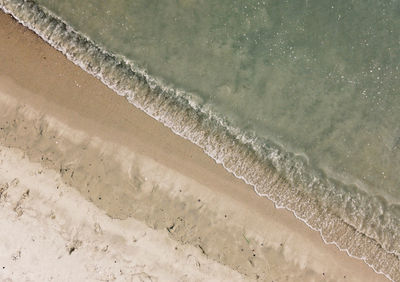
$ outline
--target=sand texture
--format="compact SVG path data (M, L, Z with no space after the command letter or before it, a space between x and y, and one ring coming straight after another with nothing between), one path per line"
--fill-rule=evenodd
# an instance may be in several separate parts
M258 197L250 187L227 172L193 144L175 135L167 128L135 108L100 82L70 62L65 57L7 15L0 12L0 124L0 279L13 281L217 281L386 281L385 277L376 273L363 262L352 258L332 245L325 245L318 233L313 231L285 210L277 209L267 199Z

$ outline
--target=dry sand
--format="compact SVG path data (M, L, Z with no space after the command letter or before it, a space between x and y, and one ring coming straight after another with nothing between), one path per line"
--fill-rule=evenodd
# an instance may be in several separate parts
M0 143L1 147L0 186L3 190L0 202L0 278L19 281L23 278L37 280L101 280L166 281L208 280L313 281L385 281L384 276L377 274L363 262L349 257L334 246L324 244L318 233L311 230L286 210L275 209L271 202L256 195L250 187L228 173L193 144L175 135L167 128L135 108L97 80L76 66L30 31L15 22L10 16L0 13Z
M0 274L1 281L13 280L18 281L88 281L92 280L111 281L117 279L127 281L150 281L160 277L165 281L207 280L229 280L240 281L240 274L224 266L201 255L201 251L193 246L184 247L167 236L167 232L159 232L132 218L123 220L110 219L102 210L87 201L73 188L66 186L56 171L45 169L38 163L33 164L18 150L0 147L0 217L0 239L0 258L2 270Z

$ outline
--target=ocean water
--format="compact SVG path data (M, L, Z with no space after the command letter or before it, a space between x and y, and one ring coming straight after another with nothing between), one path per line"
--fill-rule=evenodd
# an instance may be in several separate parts
M74 62L103 81L130 102L169 127L175 132L202 147L204 151L227 169L253 186L259 195L269 197L277 206L287 208L312 228L319 231L326 243L334 243L351 255L362 259L376 271L384 273L389 279L400 281L400 62L400 1L336 1L320 0L288 1L180 0L174 1L128 0L110 1L0 0L0 6L34 31Z

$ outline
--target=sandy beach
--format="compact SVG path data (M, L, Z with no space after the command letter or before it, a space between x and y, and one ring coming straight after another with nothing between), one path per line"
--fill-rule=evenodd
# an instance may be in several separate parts
M350 257L335 246L325 244L318 233L310 229L286 210L276 209L269 200L257 196L253 189L232 175L206 155L198 147L176 135L172 131L134 107L96 79L79 68L29 30L1 11L0 16L0 143L0 277L4 281L44 280L194 281L388 281L384 276L376 273L362 261Z

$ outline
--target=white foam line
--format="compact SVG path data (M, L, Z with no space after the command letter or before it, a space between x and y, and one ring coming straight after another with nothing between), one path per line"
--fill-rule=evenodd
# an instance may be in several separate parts
M384 275L389 281L394 281L389 275L376 269L373 265L368 263L366 257L360 257L350 254L349 250L345 248L341 248L336 242L328 242L324 237L321 229L315 228L309 224L302 218L297 215L296 211L287 207L278 205L276 201L275 201L266 194L257 192L256 186L248 181L242 176L237 175L234 171L225 166L225 164L220 160L211 156L211 154L200 144L195 140L189 136L185 136L180 132L174 129L173 121L169 120L162 120L162 115L158 116L145 108L136 101L131 99L127 101L170 129L177 135L185 139L190 141L198 146L210 157L218 164L221 164L226 170L252 187L256 194L261 197L265 197L274 203L275 207L279 209L285 209L293 213L295 217L306 224L310 228L315 231L319 232L321 237L326 245L333 244L341 251L345 251L349 257L361 260L366 264L373 269L375 273ZM72 62L88 73L100 80L108 87L121 96L128 97L127 93L123 93L119 90L101 74L90 70L86 67L84 63L76 59L58 44L48 39L38 31L37 31L33 25L21 19L9 10L3 5L0 7L4 12L13 16L17 21L37 34L41 38L63 54ZM137 71L146 78L150 86L153 86L158 81L151 77L143 70L135 69ZM206 114L210 115L211 112L204 112L193 100L187 100L190 106L201 111ZM53 17L63 22L60 18L50 12L46 11ZM175 92L183 98L185 98L181 91ZM224 121L218 118L220 124L225 127ZM78 34L72 27L68 26L69 29Z
M253 189L258 196L265 197L272 201L277 209L285 209L293 213L295 217L304 223L310 228L315 231L319 232L320 235L325 244L329 245L332 244L336 246L340 251L344 251L348 254L347 255L353 258L361 260L366 264L373 269L375 273L384 275L385 277L391 281L394 281L391 277L383 272L376 269L373 265L368 263L366 257L360 257L350 254L349 250L345 248L341 248L336 242L328 242L324 237L322 233L322 230L314 227L309 224L302 218L297 215L296 211L287 207L281 206L280 206L272 199L266 194L261 193L257 192L255 185L254 185L250 183L244 178L235 174L236 173L232 171L226 167L223 163L216 161L218 163L222 164L226 170L233 174L236 177L242 180L247 184L253 187Z

